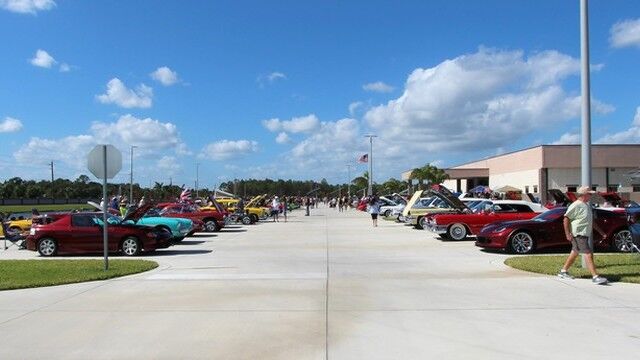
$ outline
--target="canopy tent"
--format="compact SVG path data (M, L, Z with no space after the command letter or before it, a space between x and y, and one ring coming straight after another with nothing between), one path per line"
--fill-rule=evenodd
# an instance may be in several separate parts
M495 191L500 193L515 192L522 192L522 190L509 185L505 185L507 186L503 186L495 190Z

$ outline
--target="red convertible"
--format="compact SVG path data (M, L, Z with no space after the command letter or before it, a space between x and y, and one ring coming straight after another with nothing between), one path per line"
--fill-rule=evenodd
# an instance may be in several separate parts
M530 219L547 210L547 209L540 205L532 202L512 200L495 200L491 206L487 209L478 213L437 214L430 217L427 222L427 228L432 231L439 234L443 237L452 240L463 240L469 235L475 235L487 224L499 221L523 220ZM451 202L461 202L456 206L461 207L465 205L458 199L448 197Z
M493 249L504 249L517 254L527 254L539 249L551 247L566 247L570 245L565 236L563 225L563 219L566 211L566 207L559 207L545 212L530 220L520 221L498 222L488 225L481 230L477 237L476 246ZM594 209L594 224L607 235L603 238L598 232L594 230L594 244L596 248L626 252L631 251L632 238L627 221L626 214L602 209Z
M98 253L103 250L102 213L70 213L68 214L57 214L50 223L33 225L26 240L27 249L39 252L41 256L49 257L62 253L73 254ZM139 254L143 251L152 251L171 246L171 233L165 230L136 224L126 220L134 220L133 216L141 212L136 212L123 220L111 215L108 218L109 252L120 252L128 256L134 256Z
M160 216L167 217L187 218L195 221L198 220L204 223L204 230L208 232L216 232L225 226L228 213L222 209L218 209L218 211L208 210L200 210L195 204L179 203L162 203L157 205L157 207L160 211Z

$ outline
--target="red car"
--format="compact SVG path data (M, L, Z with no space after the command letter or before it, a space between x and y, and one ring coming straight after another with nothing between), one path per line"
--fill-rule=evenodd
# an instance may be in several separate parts
M27 249L39 252L41 256L49 257L64 253L71 254L100 253L103 249L102 213L71 213L57 215L51 223L33 225L30 234L26 239ZM138 255L143 251L147 252L169 247L171 243L171 233L165 230L134 224L126 220L134 220L137 215L144 214L144 212L135 212L123 220L110 215L108 219L108 244L109 252L120 252L128 256Z
M483 227L488 224L499 221L525 220L530 219L547 210L541 205L531 202L515 200L494 200L487 210L477 213L461 213L439 214L431 216L427 221L427 229L439 234L446 239L455 240L463 240L469 235L474 235L480 232ZM452 202L461 202L460 199L447 197ZM465 205L461 204L457 206L461 208Z
M545 212L530 220L493 223L484 227L477 236L476 246L493 249L503 249L516 254L527 254L539 249L554 247L565 247L570 245L565 236L563 225L563 219L566 211L566 207L559 207ZM627 221L626 214L602 209L594 209L594 222L607 236L603 239L598 232L594 230L594 246L599 249L626 252L630 252L632 239Z
M157 205L157 208L160 209L160 215L166 217L174 217L185 218L193 220L198 220L204 223L204 231L211 232L216 232L221 230L225 225L228 212L222 210L218 211L206 210L202 211L197 206L192 204L172 203L162 203Z

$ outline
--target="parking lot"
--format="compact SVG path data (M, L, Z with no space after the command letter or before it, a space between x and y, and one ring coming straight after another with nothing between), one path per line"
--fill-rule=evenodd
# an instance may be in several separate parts
M235 359L564 359L636 358L640 345L640 296L637 285L616 283L610 286L593 286L589 280L568 281L513 270L503 265L506 254L481 252L471 241L441 242L428 233L383 220L378 228L372 228L366 213L352 211L340 214L333 209L319 208L306 218L301 210L294 212L287 223L262 223L251 226L232 226L214 235L197 234L180 244L147 257L161 264L157 270L116 280L43 288L0 292L1 359L25 358L30 359L174 359L178 358ZM11 250L0 252L1 259L38 257L35 252Z

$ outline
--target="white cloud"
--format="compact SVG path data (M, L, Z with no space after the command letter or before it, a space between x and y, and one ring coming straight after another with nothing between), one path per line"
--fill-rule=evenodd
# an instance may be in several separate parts
M366 91L385 93L393 92L394 88L394 87L387 84L381 81L365 84L361 87Z
M17 13L30 14L36 14L38 11L49 10L56 6L55 1L51 0L0 0L0 8L13 12Z
M168 67L164 66L158 68L150 74L151 78L159 82L165 86L169 86L173 85L179 81L177 72L173 71Z
M464 55L445 61L431 68L414 70L407 80L402 96L383 105L372 108L365 115L366 122L380 135L379 143L383 151L383 156L401 158L403 153L435 153L449 151L466 152L477 152L503 147L509 149L516 140L536 130L580 116L580 97L566 93L562 86L565 79L580 74L579 60L555 51L546 51L525 57L522 51L509 51L481 48L475 53ZM605 112L612 111L612 106L594 100L594 110Z
M59 71L62 72L67 72L71 71L71 66L69 64L65 63L61 63L59 67Z
M115 104L124 108L148 108L152 106L153 93L153 89L143 84L141 84L134 90L127 88L121 80L117 78L112 78L107 84L107 90L105 94L98 95L96 96L97 100L104 104Z
M162 172L163 174L172 176L178 174L181 170L181 166L175 156L162 156L156 163L156 168Z
M109 123L99 122L94 122L91 127L91 132L98 141L103 142L119 143L125 145L132 145L139 146L142 150L175 148L179 149L184 146L180 139L177 126L169 122L165 123L149 118L141 119L129 114L121 116L116 122Z
M285 132L280 132L277 136L275 140L276 140L276 143L281 144L285 144L291 141L291 140L287 133Z
M272 132L283 131L291 133L307 133L313 131L318 128L320 124L319 120L315 114L311 114L306 116L293 118L290 120L281 120L277 118L270 119L262 121L263 126Z
M580 134L574 133L564 133L559 139L551 143L555 145L579 144L581 141Z
M41 49L38 49L32 59L30 59L30 63L35 66L45 68L50 68L55 64L58 62L46 51Z
M364 105L364 103L360 101L356 101L349 104L348 108L350 116L353 117L355 116L355 112Z
M640 47L640 19L630 19L618 22L613 25L610 30L610 36L609 41L611 46L615 48L632 47L630 46Z
M270 84L280 80L288 79L287 78L286 74L276 71L270 73L266 75L260 75L256 80L260 87L264 87L266 84Z
M615 133L611 134L607 134L596 140L595 143L606 144L621 144L636 143L640 143L640 107L638 107L631 125L628 129Z
M75 169L86 169L86 156L97 143L93 136L89 135L79 135L77 136L70 136L59 139L45 139L37 137L32 137L27 144L24 145L14 153L14 157L19 164L30 164L36 159L43 159L61 161Z
M23 127L23 126L22 122L18 119L17 119L10 117L5 117L3 121L0 122L0 133L8 133L20 131Z
M225 139L206 145L202 151L200 157L206 158L218 161L221 161L238 158L254 153L258 151L258 145L256 141L244 140L227 140Z

